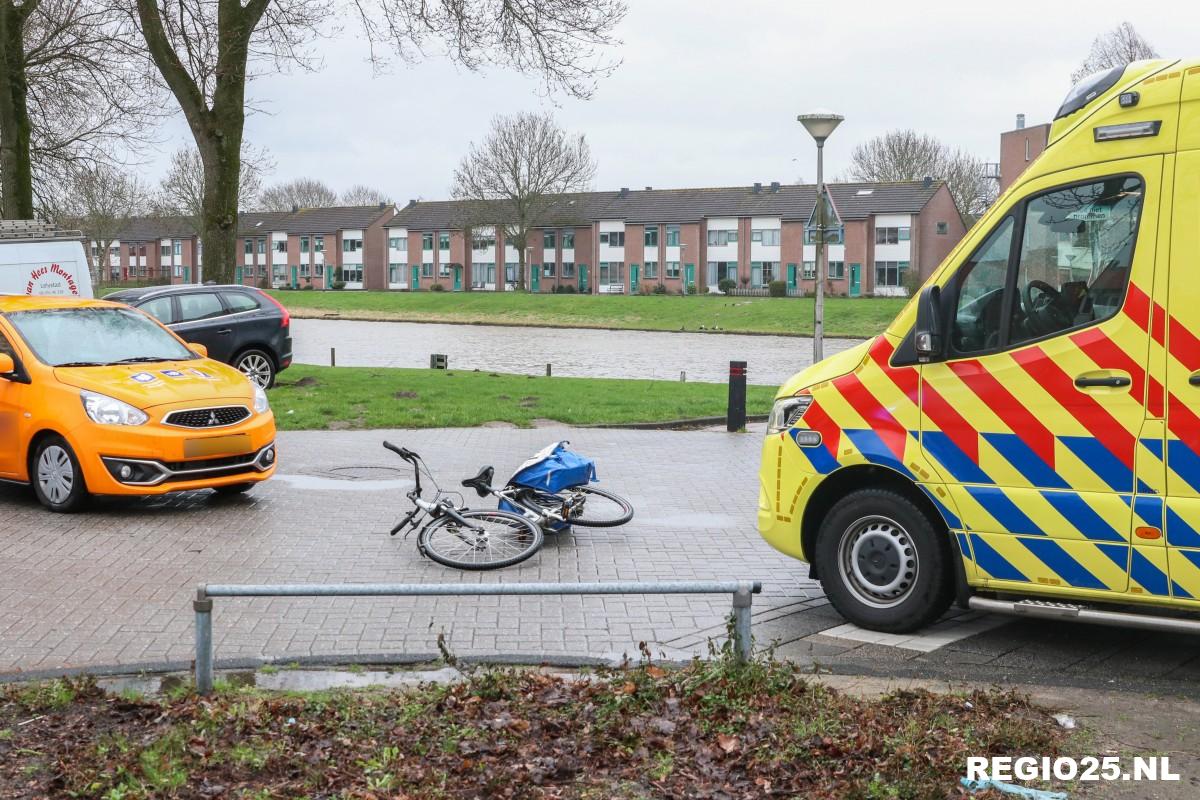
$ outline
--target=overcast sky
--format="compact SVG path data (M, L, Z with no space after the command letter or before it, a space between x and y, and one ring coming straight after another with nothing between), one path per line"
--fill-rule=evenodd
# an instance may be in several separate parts
M438 199L447 196L453 170L469 142L483 136L492 115L528 109L551 109L566 128L585 133L598 163L597 189L734 185L815 178L815 148L794 116L823 105L847 117L826 146L828 176L844 171L853 144L895 128L914 127L990 161L998 160L998 137L1023 111L1031 124L1048 121L1069 87L1069 75L1086 54L1093 37L1127 19L1166 57L1200 56L1200 3L1166 0L1131 3L1112 0L969 2L946 0L811 2L796 0L629 0L630 12L618 30L621 65L588 102L560 99L557 107L540 96L538 79L495 69L472 73L439 58L373 75L349 20L344 35L316 45L326 65L320 72L268 76L251 83L250 94L261 111L247 120L247 136L254 145L266 147L276 164L268 183L304 176L319 177L339 191L357 182L378 186L402 204L410 198ZM162 150L145 169L152 178L161 173L168 151L188 141L186 128L178 120L166 125Z

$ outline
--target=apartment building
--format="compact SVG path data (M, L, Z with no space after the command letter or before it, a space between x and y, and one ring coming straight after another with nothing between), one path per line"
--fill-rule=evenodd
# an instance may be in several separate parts
M323 289L336 283L350 289L384 289L383 257L387 247L385 226L397 210L390 203L380 205L298 209L287 212L251 212L240 215L235 282L257 286ZM92 241L92 254L97 274L108 280L183 283L202 281L202 248L197 230L191 219L180 217L147 217L133 219L122 229L105 254L99 253L103 243Z
M715 292L728 280L738 288L764 290L774 281L783 281L791 295L815 290L815 186L770 184L740 187L594 192L564 196L526 243L526 288L536 292L572 290L592 294L696 291ZM911 272L925 278L966 232L963 220L945 184L928 179L916 182L831 184L827 240L829 266L827 291L841 295L903 295ZM387 221L386 289L426 290L439 283L445 291L512 289L517 283L519 253L504 237L505 203L412 202Z
M321 289L336 286L346 289L381 290L387 288L384 259L388 246L386 226L397 211L394 205L382 203L375 206L355 206L297 209L287 212L251 212L241 216L237 248L237 282L259 286Z
M1004 192L1047 147L1050 128L1050 124L1041 124L1027 127L1025 114L1018 114L1016 118L1016 129L1001 133L999 172L999 191Z

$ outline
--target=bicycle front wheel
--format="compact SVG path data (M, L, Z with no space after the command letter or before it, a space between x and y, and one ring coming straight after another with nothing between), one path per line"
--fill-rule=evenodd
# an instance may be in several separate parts
M438 563L458 569L477 570L497 569L517 564L527 559L539 550L545 539L540 528L522 517L508 512L478 510L458 512L478 531L463 526L449 515L438 518L422 529L418 542L422 552Z
M633 518L634 510L631 504L622 497L604 490L588 486L570 487L562 493L567 497L570 505L576 508L570 519L571 524L587 527L613 527L625 524Z

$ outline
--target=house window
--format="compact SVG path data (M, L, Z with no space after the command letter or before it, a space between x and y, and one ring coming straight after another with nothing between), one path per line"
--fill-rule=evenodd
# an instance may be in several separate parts
M518 264L513 262L507 262L505 265L505 279L507 283L515 283L517 279Z
M407 238L396 236L394 237L389 237L389 249L402 252L407 252Z
M816 280L816 261L803 261L802 275L802 279L807 280Z
M648 279L657 279L658 275L658 261L646 261L644 265L644 277Z
M449 277L450 271L449 264L446 262L439 262L439 277Z
M896 244L900 242L910 240L910 227L884 227L882 228L876 228L876 244Z
M736 283L738 269L736 261L711 261L707 263L707 285L712 286L719 286L721 281L726 280L734 280Z
M781 239L781 230L776 228L769 229L755 229L751 231L751 241L760 243L766 246L779 246Z
M680 233L681 229L679 225L665 225L665 243L667 247L680 246L681 237Z
M839 280L844 279L845 276L844 261L830 261L828 264L827 277L832 280Z
M299 272L300 276L305 278L309 277L310 273L310 265L307 263L301 263L299 267Z
M543 250L553 251L556 247L556 231L544 231L543 236Z
M249 239L244 239L244 255L249 256L253 254L253 240Z
M278 253L287 253L287 241L284 239L274 241L274 251Z
M610 232L601 232L599 236L600 244L612 247L623 247L625 242L624 238L625 236L624 231L614 231Z
M173 252L175 256L182 256L182 241L173 241Z
M949 229L948 222L943 221L939 221L936 225L936 231L937 235L947 235Z
M770 262L766 261L760 262L756 261L751 263L751 282L753 287L760 288L766 287L769 283L773 281L777 268L777 262Z
M255 275L255 267L252 263L246 265L244 272L245 276L252 279Z
M680 278L680 262L676 261L668 261L665 265L665 276L668 278Z
M644 233L644 243L646 247L658 247L658 226L656 225L645 226Z
M422 234L422 249L426 251L431 251L433 248L433 234L429 232Z
M264 255L266 251L266 241L263 237L256 240L256 252L260 255Z
M363 241L361 238L345 238L342 242L342 249L344 253L352 253L357 252L362 249Z
M300 253L308 253L309 249L310 241L308 236L301 236L300 239Z
M709 230L707 234L707 242L709 246L724 246L728 244L736 244L738 240L737 230Z
M404 283L405 269L405 264L392 262L394 263L389 263L389 283L394 284Z
M836 228L828 228L825 232L825 244L838 245L844 244L845 238L844 227L838 227ZM817 231L815 226L806 228L805 235L805 244L812 245L817 243Z
M555 277L555 262L547 262L543 264L542 273L543 277Z
M314 271L315 277L319 278L323 278L323 264L318 263L314 265Z
M601 262L599 266L599 284L613 286L618 285L623 286L624 262Z
M561 278L575 278L575 264L572 262L563 262L561 265Z
M162 244L160 247L160 257L164 258L168 258L171 254L171 250L170 245L166 244Z
M875 261L875 286L880 287L899 287L903 285L904 272L909 268L909 261Z
M472 242L472 248L476 251L489 251L494 250L496 243L496 238L494 233L489 234L481 234L473 237Z
M341 268L341 280L345 283L362 283L363 279L363 268L362 264L344 264Z
M434 265L430 262L426 262L421 265L421 271L422 277L433 277L433 269Z
M174 277L178 278L182 278L182 266L176 265L174 268Z
M561 232L562 248L565 250L569 250L575 248L575 232L572 230L564 230Z
M481 288L487 285L494 285L496 277L496 263L487 262L473 265L472 274L472 284L474 288Z
M449 250L450 246L450 232L439 232L438 237L439 250Z
M314 238L314 252L320 253L324 253L324 237L319 235Z

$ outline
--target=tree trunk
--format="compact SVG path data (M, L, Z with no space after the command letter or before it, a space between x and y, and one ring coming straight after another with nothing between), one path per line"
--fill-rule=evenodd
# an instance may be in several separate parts
M199 148L204 166L204 187L200 220L202 251L202 275L204 280L225 284L234 282L236 267L236 247L238 232L238 210L240 171L241 125L238 124L236 137L227 126L220 130L225 135L213 134Z
M2 195L2 216L7 219L28 219L34 217L31 154L31 122L28 111L26 66L23 35L25 19L38 3L32 1L19 8L10 0L0 0L0 191Z

